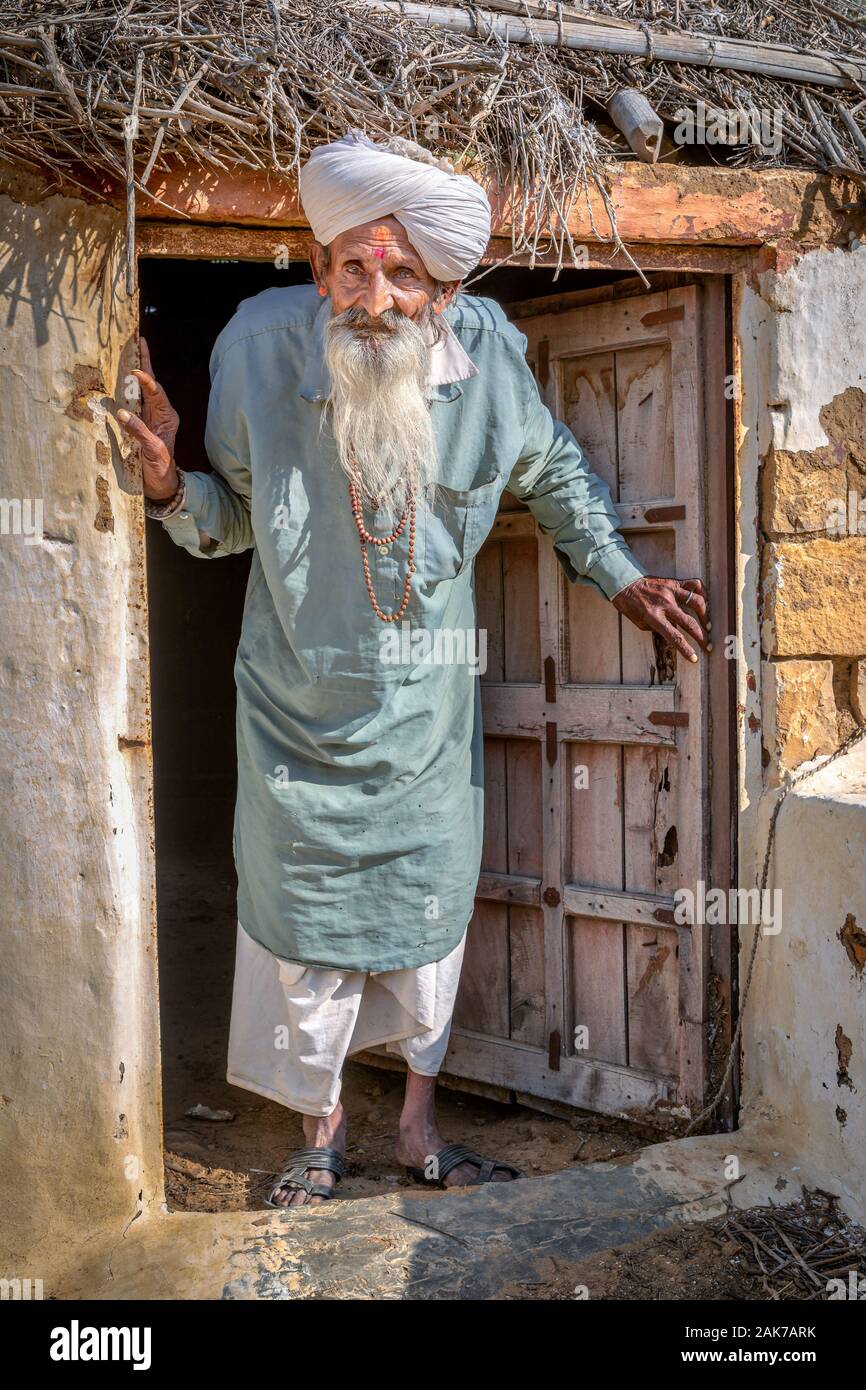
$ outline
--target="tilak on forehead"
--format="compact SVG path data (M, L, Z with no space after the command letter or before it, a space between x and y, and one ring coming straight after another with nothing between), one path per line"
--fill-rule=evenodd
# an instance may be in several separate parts
M384 225L380 224L373 229L373 236L376 241L380 243L390 240L392 235L391 230ZM381 245L374 250L374 255L380 259L385 259L385 247Z
M317 148L300 171L299 189L302 205L316 240L326 246L345 231L391 216L402 224L431 277L444 282L461 281L478 262L490 237L491 210L487 195L476 181L378 146L359 132L353 132L338 141ZM392 236L388 228L379 222L373 232L374 241L383 243Z

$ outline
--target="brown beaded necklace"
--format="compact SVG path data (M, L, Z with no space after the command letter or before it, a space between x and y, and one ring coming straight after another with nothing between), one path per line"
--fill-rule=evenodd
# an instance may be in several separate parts
M364 524L360 489L357 484L358 472L354 478L349 480L349 490L351 507L361 545L362 563L366 589L376 616L383 622L397 622L403 617L409 602L412 576L416 570L414 562L416 525L416 501L414 493L407 488L400 519L394 530L389 535L377 536L368 532ZM398 539L406 527L407 516L409 523L407 571L402 599L399 608L390 614L384 612L379 605L374 592L366 546L371 544L382 548Z

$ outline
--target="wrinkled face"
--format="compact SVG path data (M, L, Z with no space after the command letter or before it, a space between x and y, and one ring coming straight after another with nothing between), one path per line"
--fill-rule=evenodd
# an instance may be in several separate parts
M317 286L331 297L333 315L339 316L352 307L364 310L369 319L376 321L388 310L396 311L413 320L422 318L426 312L441 313L451 301L457 288L457 282L441 286L431 277L401 224L392 216L345 231L332 242L327 251L317 244L312 245L311 262Z
M442 286L431 278L400 224L392 217L347 231L325 248L314 244L311 260L320 294L328 294L331 303L324 351L332 385L328 405L340 464L373 504L392 516L408 490L417 498L436 475L436 449L425 387L436 318L452 299L458 285Z

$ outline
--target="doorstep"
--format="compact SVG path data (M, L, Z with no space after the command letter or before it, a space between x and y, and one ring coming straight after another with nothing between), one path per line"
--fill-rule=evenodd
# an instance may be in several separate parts
M514 1286L547 1282L562 1266L611 1247L621 1247L679 1222L712 1219L729 1209L792 1202L817 1180L799 1169L796 1159L774 1150L768 1131L747 1137L741 1132L668 1141L615 1161L578 1166L547 1176L416 1199L394 1194L354 1200L335 1200L318 1208L282 1214L268 1210L219 1214L161 1212L139 1218L107 1248L69 1276L53 1295L58 1298L235 1300L348 1299L382 1300L489 1299ZM736 1155L740 1176L731 1178L730 1155Z

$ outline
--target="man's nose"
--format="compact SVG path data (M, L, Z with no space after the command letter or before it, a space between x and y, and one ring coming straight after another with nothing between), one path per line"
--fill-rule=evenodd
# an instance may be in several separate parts
M379 266L369 278L363 294L358 302L366 311L371 318L380 318L382 314L394 307L394 300L389 284Z

